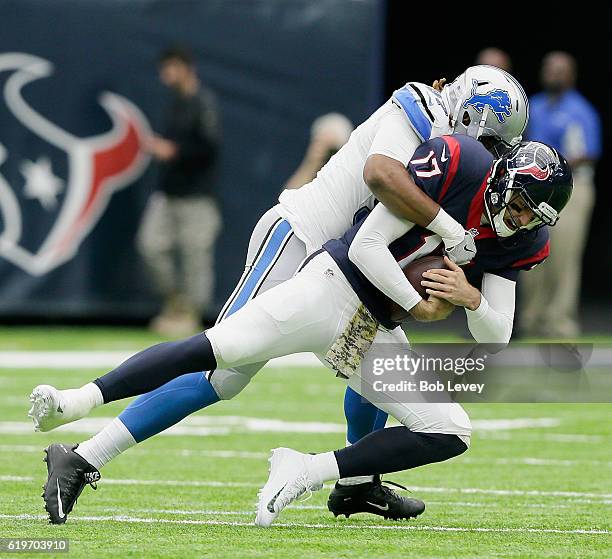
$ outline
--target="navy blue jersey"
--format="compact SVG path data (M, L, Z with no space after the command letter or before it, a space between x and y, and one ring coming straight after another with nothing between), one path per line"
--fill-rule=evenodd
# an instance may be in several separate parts
M490 226L480 224L484 208L484 195L493 160L491 155L480 142L464 135L454 135L432 139L418 147L407 167L416 185L440 204L443 209L466 228L475 230L477 250L475 258L464 268L468 282L480 289L484 272L493 273L516 282L519 269L529 269L545 259L548 254L548 230L544 228L511 241L500 242ZM323 247L334 259L361 300L380 323L387 328L393 328L398 325L390 319L391 301L371 283L348 258L349 247L367 216L363 216L341 238L328 241ZM416 226L391 244L389 250L402 267L414 259L430 254L442 253L443 247L439 237L423 227Z

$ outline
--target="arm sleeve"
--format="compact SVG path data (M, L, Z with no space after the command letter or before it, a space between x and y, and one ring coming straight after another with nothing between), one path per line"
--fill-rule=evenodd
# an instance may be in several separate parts
M389 250L388 245L411 229L415 225L410 222L396 217L382 204L378 204L366 219L351 244L348 254L349 258L374 286L405 309L409 310L421 301L421 297L406 278L402 270Z
M376 134L372 142L368 155L381 154L396 160L407 166L415 151L422 142L408 123L402 111L399 107L392 105L387 114L381 118Z
M500 343L507 344L510 340L513 327L515 304L515 281L490 273L484 273L481 290L481 302L478 308L473 311L465 308L469 329L474 339L479 343Z

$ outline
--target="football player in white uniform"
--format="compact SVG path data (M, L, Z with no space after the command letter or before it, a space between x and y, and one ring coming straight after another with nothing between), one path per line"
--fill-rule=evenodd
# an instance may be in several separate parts
M297 190L282 192L278 203L260 219L251 237L244 274L220 314L219 322L230 316L252 299L293 276L302 261L328 240L340 236L364 212L371 210L377 198L393 213L440 236L448 255L460 265L469 261L475 255L475 244L471 235L436 202L413 184L405 168L417 147L430 138L452 133L463 133L478 139L494 152L519 142L528 118L527 99L520 85L508 74L496 68L478 66L470 68L440 92L423 84L411 83L396 91L389 100L353 132L348 142L327 163L312 182ZM223 399L230 399L240 392L265 362L181 376L162 386L152 385L153 391L134 401L113 424L91 440L81 444L77 451L99 467L127 448L167 428L187 415ZM99 388L92 382L79 389L60 391L46 385L37 387L31 395L32 407L30 414L38 431L47 431L59 425L82 417L103 401ZM435 302L422 300L411 311L418 320L429 320L440 311ZM96 448L97 459L87 450ZM105 449L100 451L100 441L106 441Z

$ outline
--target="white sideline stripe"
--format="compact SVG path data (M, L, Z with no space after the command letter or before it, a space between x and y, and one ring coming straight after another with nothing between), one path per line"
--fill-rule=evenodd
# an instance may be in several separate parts
M208 509L201 510L165 509L143 508L141 509L130 509L130 512L155 514L186 515L251 515L252 511L248 510L240 511L224 511ZM452 507L481 508L502 508L506 509L507 505L503 503L491 502L455 501L445 501L427 500L427 506L440 506L445 508ZM565 504L555 503L554 508L569 508L576 509L576 504L603 505L612 504L612 501L595 501L591 499L572 499L572 504ZM301 505L289 505L288 509L293 510L308 510L327 511L329 507L322 505ZM552 503L521 503L519 508L543 508L550 509ZM115 511L115 507L101 510L112 512Z
M137 348L130 351L0 351L0 368L82 369L113 368L144 348ZM523 366L533 363L540 363L542 359L538 347L515 347L507 349L498 359L499 363L508 366ZM274 368L283 367L323 367L320 361L311 353L298 353L272 360L265 366ZM612 362L612 349L597 347L588 360L591 367L609 367Z
M172 449L164 449L163 454L174 454L185 457L200 456L210 458L235 459L235 458L252 459L260 460L269 458L271 453L242 451L220 450L204 450L182 449L170 450ZM44 445L37 446L35 445L0 445L0 451L10 452L33 453L38 453L42 452ZM160 451L135 448L130 450L130 455L159 455Z
M140 513L155 514L185 515L209 515L232 516L252 516L254 511L233 511L211 510L181 510L159 509L149 509L145 508L143 509L132 509L132 512ZM112 509L103 509L106 510L114 510Z
M117 366L140 350L132 351L0 351L0 368L33 368L56 369L110 369ZM299 353L292 355L271 360L266 366L274 368L289 367L323 367L322 363L311 353Z
M580 460L546 459L531 457L504 459L494 459L462 457L460 462L468 464L522 465L549 467L551 466L572 467L588 465L597 466L612 467L612 461L594 460ZM174 454L185 457L199 456L209 458L232 459L247 459L261 460L269 458L269 453L259 452L220 450L167 449L166 449L164 454ZM27 445L0 445L0 451L27 453L41 453L44 446ZM159 454L159 450L136 449L131 450L130 455L144 455Z
M473 488L452 488L442 487L408 486L407 490L424 493L449 493L472 494L483 494L503 496L535 496L568 497L585 497L599 499L612 499L612 493L599 493L564 491L516 490ZM239 487L246 488L261 487L262 483L246 482L195 481L191 480L154 480L132 479L118 479L102 478L99 483L114 485L173 486L184 487ZM30 476L22 476L0 475L0 481L13 481L22 482L35 480ZM326 487L333 487L333 485L326 485Z
M481 432L480 437L484 439L495 440L513 440L519 442L523 440L541 441L573 444L576 443L584 443L588 444L595 443L600 443L606 441L606 437L599 435L566 434L562 433L545 433L541 434L527 433L521 433L520 439L515 437L511 433Z
M287 433L345 433L346 427L344 423L287 421L278 419L235 416L196 415L188 417L159 435L164 436L175 436L192 435L196 436L211 435L228 435L238 433L282 432ZM559 426L561 422L558 418L536 418L491 419L472 420L473 430L477 432L508 430L520 430L528 428L550 428ZM84 418L60 427L55 431L88 434L97 433L114 419L110 417L100 417L96 418ZM31 421L15 422L5 421L0 423L0 434L21 434L34 432Z
M461 459L461 462L468 464L484 464L507 465L517 465L540 466L548 467L553 466L572 467L579 466L592 465L597 466L612 467L612 461L592 460L576 460L554 459L545 459L532 457L528 457L504 459L486 459L466 457Z
M527 527L521 528L498 528L412 525L355 525L342 523L326 524L296 523L276 523L274 527L292 528L361 530L365 529L378 530L397 530L453 532L508 533L544 533L590 535L606 535L612 532L607 530L591 529L573 529L568 530L560 529L531 528ZM94 521L108 521L129 523L166 524L181 524L200 525L254 527L253 522L224 521L187 519L180 520L172 519L164 519L118 515L116 516L76 516L71 518L71 522ZM47 520L47 515L33 515L29 514L15 515L0 514L0 519L27 520Z

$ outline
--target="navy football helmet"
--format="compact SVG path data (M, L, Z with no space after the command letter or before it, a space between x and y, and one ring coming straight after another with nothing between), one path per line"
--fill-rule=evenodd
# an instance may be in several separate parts
M490 223L498 237L508 237L521 230L536 230L545 225L554 226L557 222L561 211L570 199L573 187L572 174L566 159L553 148L543 143L531 141L520 143L494 163L485 193L485 209ZM523 207L527 206L534 214L533 219L526 225L518 223L513 212L513 204L520 196Z

